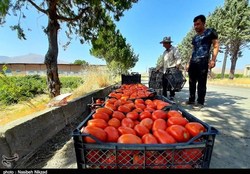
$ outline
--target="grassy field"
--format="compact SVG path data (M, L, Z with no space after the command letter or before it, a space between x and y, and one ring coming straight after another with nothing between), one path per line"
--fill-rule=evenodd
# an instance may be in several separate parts
M1 113L0 114L0 126L4 125L9 122L23 117L30 114L46 109L48 106L49 101L50 103L50 98L48 97L49 96L44 94L36 97L29 101L23 102L18 104L7 106L0 106ZM69 98L68 101L81 96L92 91L112 84L116 83L122 79L116 78L118 79L111 79L109 75L101 74L97 73L94 71L85 76L85 83L73 91L72 90L72 94ZM250 78L236 78L232 80L226 79L210 79L208 80L208 84L224 85L228 86L232 85L234 86L245 87L250 88ZM149 78L143 75L142 76L142 80L146 80ZM63 89L62 92L63 94Z

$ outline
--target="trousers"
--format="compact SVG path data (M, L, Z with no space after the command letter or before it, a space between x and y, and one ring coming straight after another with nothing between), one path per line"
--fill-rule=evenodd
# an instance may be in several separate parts
M198 62L190 62L189 69L188 68L189 82L189 101L191 102L195 102L196 95L196 87L198 96L197 101L198 103L204 105L206 93L207 87L206 88L207 84L208 64L208 61L200 61Z

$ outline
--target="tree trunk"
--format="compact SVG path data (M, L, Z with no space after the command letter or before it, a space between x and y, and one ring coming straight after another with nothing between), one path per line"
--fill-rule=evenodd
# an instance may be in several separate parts
M233 51L234 50L233 54L232 55L231 62L231 66L230 70L229 79L234 79L235 70L236 66L236 63L238 58L239 46L240 44L235 43L234 47Z
M221 78L223 79L225 75L226 64L227 60L228 52L228 50L229 52L228 47L226 47L224 55L223 63L222 67Z
M50 97L54 97L60 95L60 91L61 85L58 75L58 67L57 63L58 51L58 30L60 27L60 26L57 20L50 17L49 18L47 29L46 31L48 38L49 47L47 52L45 56L45 64L47 68L47 82L50 95Z

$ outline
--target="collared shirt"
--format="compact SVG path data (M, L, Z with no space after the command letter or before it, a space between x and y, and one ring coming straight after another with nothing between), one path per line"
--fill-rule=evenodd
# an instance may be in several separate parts
M167 68L171 68L175 67L181 63L181 60L180 55L176 47L172 46L167 50L165 50L162 57L163 57L163 61L162 59L163 65L161 63L161 65L163 68L163 73L164 71L165 73Z
M196 62L200 61L200 60L205 58L206 60L204 61L208 61L208 60L210 56L210 50L212 42L212 40L217 39L218 39L218 35L215 29L211 28L207 28L201 35L195 35L192 41L193 47L192 57L191 60L192 62Z

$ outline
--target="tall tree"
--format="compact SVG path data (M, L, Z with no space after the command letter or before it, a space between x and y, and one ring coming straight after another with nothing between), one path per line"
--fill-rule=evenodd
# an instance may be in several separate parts
M4 20L6 15L8 11L9 5L9 0L1 0L0 3L0 25L4 23Z
M126 43L126 39L122 36L119 30L116 30L116 26L111 19L108 23L107 27L100 29L97 38L93 39L92 42L92 48L90 51L91 54L101 59L105 60L107 64L109 69L113 71L116 75L117 74L127 73L129 69L133 68L138 60L138 55L135 55L133 49L132 49L130 44Z
M73 64L81 65L86 66L90 65L87 63L89 62L87 62L84 60L77 59L79 60L75 60Z
M25 18L25 15L22 10L24 8L28 9L32 7L36 8L40 12L48 16L48 22L47 26L44 30L48 38L49 46L48 50L45 56L45 62L47 69L47 80L49 92L51 97L54 97L60 94L60 90L61 86L58 74L57 60L58 54L58 32L61 23L65 22L67 29L66 34L69 39L68 45L69 44L73 34L79 39L82 44L87 41L91 40L96 36L99 31L99 29L105 27L105 26L110 18L108 16L112 15L112 19L118 21L123 15L124 11L130 9L132 6L132 4L138 2L138 0L124 0L120 1L112 0L45 0L38 2L31 0L17 0L15 1L10 1L9 8L9 12L11 8L14 14L15 15L19 14L18 18ZM18 20L18 24L11 28L18 31L18 37L21 39L26 39L22 29L20 20Z

